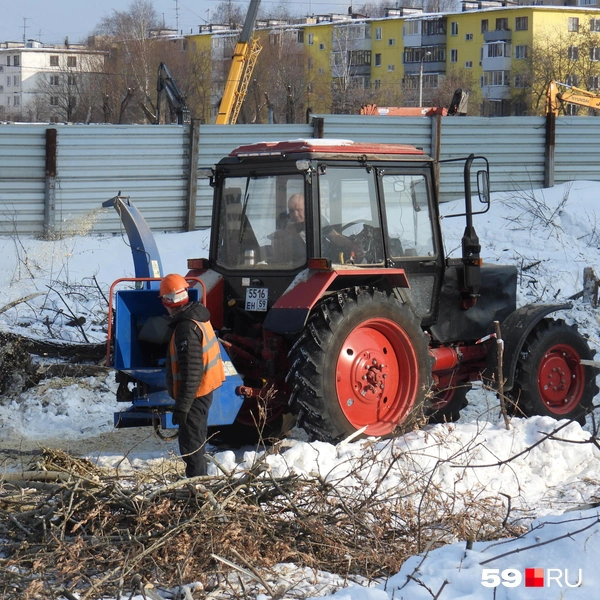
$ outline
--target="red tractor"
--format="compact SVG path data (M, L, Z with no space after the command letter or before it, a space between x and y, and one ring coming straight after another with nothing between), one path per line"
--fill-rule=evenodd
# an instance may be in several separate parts
M485 213L489 206L489 168L485 158L470 156L464 162L465 210L460 216L466 219L461 258L451 259L444 257L437 192L438 164L421 150L407 145L360 143L342 140L312 139L239 146L212 169L204 171L215 191L209 258L188 259L189 276L202 281L211 318L224 350L244 381L234 392L245 401L235 413L236 427L254 428L257 422L265 422L269 434L282 435L296 420L312 438L334 442L356 432L384 437L414 426L424 416L431 420L457 420L472 381L494 378L496 359L495 321L500 323L505 346L503 390L516 414L541 414L584 422L597 390L593 368L580 363L594 355L575 327L547 316L569 304L539 304L516 308L517 268L483 264L473 223L472 186ZM231 400L230 392L215 401L214 411ZM221 426L232 421L214 418L208 423ZM131 371L121 380L136 385Z

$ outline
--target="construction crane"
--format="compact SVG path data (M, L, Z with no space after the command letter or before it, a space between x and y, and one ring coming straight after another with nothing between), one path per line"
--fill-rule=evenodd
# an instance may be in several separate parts
M551 81L548 87L546 99L546 113L558 116L559 109L565 103L569 103L577 105L600 110L600 95L592 92L575 87L559 82ZM558 86L562 86L567 88L564 92L560 92Z
M216 124L235 124L237 120L259 54L262 48L258 40L251 38L258 11L260 0L251 0L240 38L236 44L228 77L216 120Z

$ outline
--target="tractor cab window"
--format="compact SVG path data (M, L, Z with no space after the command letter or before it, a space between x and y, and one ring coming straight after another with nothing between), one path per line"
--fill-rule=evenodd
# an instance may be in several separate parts
M224 180L221 197L219 227L219 238L217 252L217 263L221 266L232 269L292 269L302 267L306 262L306 233L304 217L304 179L302 175L279 175L266 177L232 177Z
M429 207L429 197L426 177L422 175L384 174L382 178L384 197L384 202L387 224L390 255L395 258L402 257L429 257L434 256L433 232Z
M375 170L328 166L319 176L320 226L321 255L331 260L333 264L380 264L384 260L382 236L375 181Z

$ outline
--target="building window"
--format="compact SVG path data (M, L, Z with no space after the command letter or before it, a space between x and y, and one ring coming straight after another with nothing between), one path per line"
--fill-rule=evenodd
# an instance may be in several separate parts
M573 75L569 74L571 75L567 75L565 79L565 83L570 86L575 86L575 87L579 85L579 79L577 75Z
M473 39L473 34L471 33L467 33L465 36L465 40L468 41L472 41Z
M70 86L75 86L76 84L76 76L74 75L68 75L67 80L67 84Z
M395 38L392 38L388 39L388 46L395 46L396 42Z
M20 104L20 98L17 96L15 96L13 102L14 106L19 106Z
M11 59L10 55L7 55L6 60L6 64L7 66L11 66Z
M404 29L404 35L417 35L421 33L420 28L421 21L417 20L410 20L406 22Z
M458 22L454 21L455 22L451 22L451 35L455 36L458 35Z
M379 40L378 41L382 40L382 29L381 27L377 27L375 30L375 40Z
M579 32L579 18L575 17L569 17L568 20L568 31L571 32Z
M579 48L575 46L570 46L568 49L568 60L577 61L579 57Z
M525 74L516 74L514 78L514 87L517 88L523 88L527 87L527 78Z
M374 66L376 67L380 67L382 64L382 57L381 53L376 53L375 55L375 59Z
M10 87L11 85L11 77L9 74L7 77L7 87Z
M516 46L515 47L515 59L527 59L528 57L528 46L526 45L518 45Z
M600 87L600 76L591 76L589 82L589 86L588 86L590 90L598 90Z
M515 28L518 31L527 31L528 29L528 18L529 17L526 16L522 17L516 17Z
M299 30L297 33L297 43L299 43L303 44L304 42L304 30Z
M387 69L388 72L394 72L395 70L395 65L393 64L388 64Z
M590 49L590 59L593 61L600 61L600 47L594 47Z
M494 43L486 44L487 48L487 57L492 58L505 57L510 55L509 50L509 44L502 42Z
M485 71L483 77L483 85L488 86L510 86L510 71Z
M496 21L496 31L506 30L510 29L508 27L508 18L497 18Z
M58 101L58 97L50 97L50 105L53 106L58 106L59 102Z
M325 68L319 68L318 70L318 74L321 75L325 75Z
M319 46L319 50L321 51L325 50L325 46L324 43L320 43Z
M451 49L450 52L450 62L454 63L458 62L458 50L456 49Z
M374 89L380 89L381 87L381 81L380 79L376 79L373 81L374 87Z
M487 32L489 27L489 23L488 19L482 19L481 22L481 33L483 33Z
M68 56L67 59L67 67L74 68L77 66L77 57L75 56Z
M58 86L59 84L59 76L57 75L51 75L49 79L50 86Z
M590 19L590 31L599 32L600 32L600 19Z
M11 106L11 98L10 95L7 99L7 106Z
M308 57L307 62L307 66L308 70L312 70L314 66L314 62L313 57Z
M20 57L19 55L15 55L13 58L13 65L15 66L19 66L20 64Z
M18 87L20 82L19 79L19 75L14 75L13 78L13 85L16 87Z
M271 32L270 34L269 32L269 44L272 45L281 45L281 34L279 33L275 33Z
M50 62L50 66L54 66L58 67L59 65L59 56L57 55L51 55L49 58Z
M471 61L466 61L465 64L465 68L469 69L473 67L473 62Z
M313 45L314 43L314 34L312 33L308 33L308 45Z

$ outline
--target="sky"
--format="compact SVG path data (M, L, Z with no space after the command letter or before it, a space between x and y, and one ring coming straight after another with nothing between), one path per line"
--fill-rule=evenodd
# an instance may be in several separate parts
M67 36L72 44L83 41L104 16L110 16L114 10L127 10L129 3L116 0L22 0L16 3L8 0L0 0L0 42L9 41L23 41L25 25L26 39L36 39L46 44L63 43ZM164 17L164 21L167 26L176 27L185 34L198 31L198 25L210 22L210 17L221 0L154 0L153 4L158 15ZM336 1L320 2L316 0L284 0L292 13L302 15L311 13L322 14L333 12L346 12L350 3L340 0ZM262 0L262 6L270 8L281 4L280 0ZM246 0L231 0L235 2L241 2L247 7Z
M583 427L539 416L513 420L506 429L494 395L477 386L467 395L469 403L456 423L428 426L392 440L341 441L338 445L309 443L301 430L295 430L280 451L265 459L273 476L326 477L341 494L378 481L378 473L386 473L386 489L399 491L407 501L419 502L418 482L429 481L443 499L447 494L460 504L462 497L502 502L511 497L511 516L530 530L519 538L477 542L468 550L464 539L452 539L441 548L408 558L399 572L377 582L349 582L334 574L309 571L292 564L279 564L269 571L268 581L294 588L285 598L325 597L334 600L431 600L438 591L440 600L587 600L597 597L600 586L600 514L598 488L600 477L600 450L590 442L591 420ZM590 266L600 274L599 183L585 181L562 184L550 190L493 193L490 212L474 217L484 261L521 265L517 303L558 302L581 290L583 267ZM53 446L85 456L105 468L140 470L178 460L175 442L163 442L145 429L112 430L112 416L117 407L113 375L77 380L56 378L28 390L0 398L0 473L23 468L22 462L10 462L15 450ZM93 276L104 291L118 277L133 275L133 260L123 237L87 235L48 242L26 237L0 237L3 268L0 272L0 308L30 293L41 295L0 313L0 328L34 337L47 337L49 324L65 338L75 339L77 329L66 325L65 295L60 297L60 280L82 301L69 307L77 315L85 314L90 340L101 341L104 334L93 326L98 304L92 294L78 294L75 284ZM184 272L185 260L180 248L207 248L208 230L178 234L155 234L165 272ZM578 326L596 350L600 347L600 325L597 310L579 300L558 316ZM209 447L211 457L228 471L242 473L262 457L251 446L234 451ZM464 225L463 219L442 219L447 250L459 248ZM269 600L258 583L247 581L247 598ZM444 214L459 212L457 203L442 205ZM217 467L211 461L208 474L217 476ZM561 430L552 440L548 437L558 426ZM3 455L3 447L14 451ZM599 407L594 416L600 422Z

